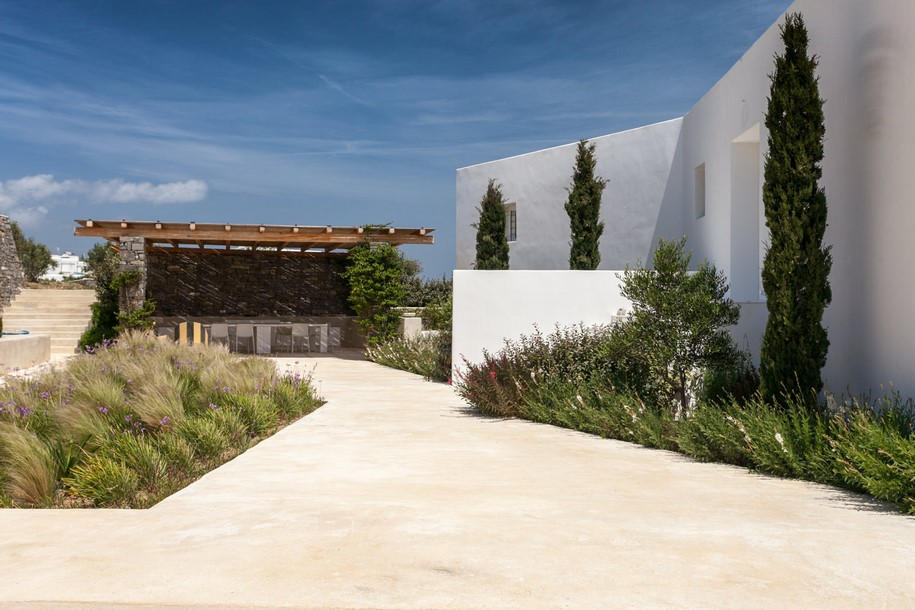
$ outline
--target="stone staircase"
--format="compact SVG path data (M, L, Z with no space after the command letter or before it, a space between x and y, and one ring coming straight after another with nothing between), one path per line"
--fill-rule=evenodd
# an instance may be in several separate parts
M26 289L21 290L10 305L2 311L3 331L28 330L32 333L49 335L51 339L51 358L73 354L77 347L79 338L91 319L91 304L95 302L95 290L86 290Z

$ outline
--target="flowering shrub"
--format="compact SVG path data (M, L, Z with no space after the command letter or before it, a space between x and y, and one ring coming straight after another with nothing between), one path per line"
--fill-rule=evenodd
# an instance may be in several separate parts
M219 347L195 347L159 342L148 335L127 333L115 343L108 342L70 360L63 370L53 370L32 379L8 380L0 389L0 506L149 506L321 405L307 377L276 377L274 365L266 360L236 356Z

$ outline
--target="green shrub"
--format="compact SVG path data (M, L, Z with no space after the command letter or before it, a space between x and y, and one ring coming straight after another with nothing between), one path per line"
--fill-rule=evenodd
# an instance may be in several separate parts
M197 452L192 444L187 441L185 437L178 433L170 431L156 435L154 438L160 453L165 459L172 469L190 474L196 469L194 467L197 456Z
M634 337L632 343L647 366L657 391L651 402L677 412L684 413L696 397L696 390L703 370L724 365L733 360L735 352L733 341L723 327L738 323L740 309L726 294L729 288L725 276L706 260L694 271L690 271L691 255L685 249L686 238L677 241L668 241L661 239L653 254L653 268L627 267L622 280L621 294L632 303L632 312L627 326Z
M208 418L194 418L180 422L175 429L195 450L195 454L206 460L214 460L220 457L229 447L229 441L225 433L216 422Z
M453 300L450 293L446 297L438 301L434 301L427 304L422 313L423 325L424 329L451 332L452 328L453 308Z
M409 307L427 307L434 304L441 303L451 298L452 290L452 280L445 277L439 278L421 278L418 274L421 269L415 261L405 261L404 296L400 306Z
M735 351L733 359L724 361L706 369L702 383L701 400L707 402L724 402L732 400L743 403L749 400L756 395L759 389L759 374L748 354L742 351Z
M71 476L63 481L75 493L90 500L98 506L118 507L129 506L137 491L140 483L138 475L124 463L102 455L96 454L89 457L86 462L73 468Z
M114 435L98 449L97 455L109 458L114 462L123 464L136 475L139 486L151 489L155 489L165 475L169 464L158 449L156 445L143 435L124 434Z
M261 436L275 429L279 423L279 414L276 404L267 397L254 395L239 395L233 394L225 397L222 403L224 409L236 413L247 429L254 436Z
M348 302L359 318L358 322L369 345L386 341L396 335L400 316L395 309L404 299L403 279L404 275L404 262L396 248L388 244L374 244L364 243L351 249L347 258L347 266L342 275L348 284L350 291Z
M87 254L87 265L90 276L94 279L96 286L96 301L92 305L92 316L89 326L80 339L79 344L80 348L91 347L101 344L107 340L112 340L117 336L118 314L119 309L118 296L118 290L111 285L117 271L119 263L117 254L106 244L98 243L93 246Z
M899 505L910 513L915 515L915 432L911 426L913 412L912 404L902 405L894 404L875 407L857 405L853 412L844 417L838 417L833 421L835 429L833 447L837 457L836 476L852 487L863 490L880 499Z
M219 409L211 411L208 416L220 431L222 436L226 439L228 447L237 448L242 448L247 444L249 437L248 428L239 413L232 411Z
M752 442L743 419L743 410L730 402L716 402L714 403L700 403L683 422L679 439L679 446L683 452L699 460L724 462L742 466L751 466L750 455Z
M451 350L450 333L440 332L435 335L424 335L408 339L399 337L377 345L367 347L366 355L369 360L389 367L407 371L421 375L428 380L439 381L449 381L451 371Z
M315 393L310 376L303 376L296 374L277 379L269 395L280 417L288 421L297 419L311 412L322 404Z

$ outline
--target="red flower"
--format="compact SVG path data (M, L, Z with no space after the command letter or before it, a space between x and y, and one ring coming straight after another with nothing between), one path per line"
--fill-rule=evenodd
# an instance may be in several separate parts
M493 380L495 380L496 376L496 374L494 370L491 370L490 373L490 378Z

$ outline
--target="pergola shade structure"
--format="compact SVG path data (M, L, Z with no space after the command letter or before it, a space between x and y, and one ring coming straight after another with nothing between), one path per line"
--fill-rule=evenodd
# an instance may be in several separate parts
M118 245L122 238L144 238L148 250L165 252L195 248L200 251L225 251L234 249L317 254L342 253L361 243L369 242L386 243L396 246L411 244L434 244L432 228L399 228L369 225L364 227L340 226L261 225L217 223L90 220L76 220L75 236L103 238Z
M75 235L105 239L119 252L120 270L138 271L139 281L121 289L121 310L130 312L147 300L155 302L154 322L164 329L186 320L205 324L244 323L303 323L327 325L344 339L342 345L358 345L359 336L348 301L349 288L342 275L349 250L363 243L385 243L393 246L434 244L433 229L419 228L278 225L110 220L76 220Z

